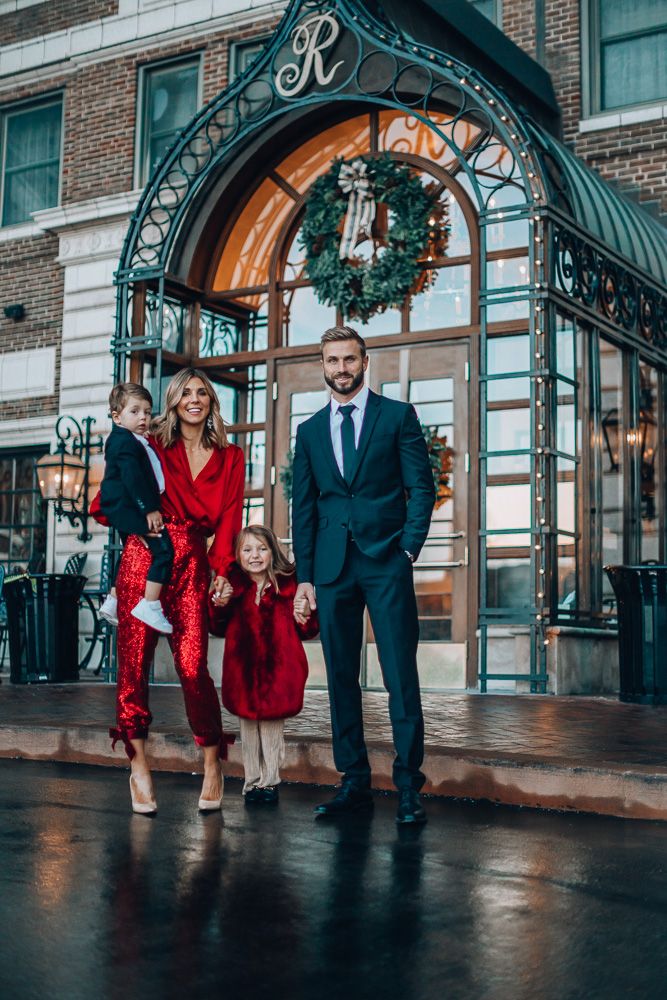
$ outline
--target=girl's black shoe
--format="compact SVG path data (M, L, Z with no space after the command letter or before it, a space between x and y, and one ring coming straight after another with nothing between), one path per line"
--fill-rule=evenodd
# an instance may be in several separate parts
M277 786L267 787L256 790L263 793L262 802L269 804L276 804L279 800L279 792Z
M245 792L244 797L246 803L257 803L264 800L264 788L252 787Z

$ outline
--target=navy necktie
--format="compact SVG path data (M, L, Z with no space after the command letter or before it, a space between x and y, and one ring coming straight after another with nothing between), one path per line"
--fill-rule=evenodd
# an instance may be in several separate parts
M353 476L356 462L355 428L352 418L352 413L356 408L354 403L342 405L339 410L343 418L343 422L341 428L341 438L343 454L343 475L346 482L350 483Z

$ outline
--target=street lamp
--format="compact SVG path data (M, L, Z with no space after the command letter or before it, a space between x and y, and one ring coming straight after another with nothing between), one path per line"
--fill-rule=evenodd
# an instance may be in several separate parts
M89 541L92 537L87 528L91 486L100 481L102 468L96 459L103 448L102 436L92 437L93 417L84 417L80 423L73 417L65 415L58 418L55 429L57 442L55 453L45 455L37 461L36 466L40 491L43 498L54 505L54 513L60 522L65 517L71 525L80 524L81 530L77 537L83 542Z

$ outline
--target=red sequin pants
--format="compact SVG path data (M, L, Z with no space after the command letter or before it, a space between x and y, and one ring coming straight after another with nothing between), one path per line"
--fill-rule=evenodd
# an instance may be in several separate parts
M234 739L223 735L220 705L214 683L207 669L208 627L208 595L210 575L204 539L189 522L171 522L166 525L174 548L174 561L170 580L162 590L161 599L166 616L173 626L173 633L169 638L175 665L183 691L187 717L196 743L201 746L219 746L219 757L226 758L227 744ZM114 745L122 739L129 759L135 755L130 739L146 739L152 719L148 706L148 674L159 635L129 613L144 595L147 574L151 561L150 553L137 536L131 536L125 545L116 582L118 598L118 622L117 727L109 730Z

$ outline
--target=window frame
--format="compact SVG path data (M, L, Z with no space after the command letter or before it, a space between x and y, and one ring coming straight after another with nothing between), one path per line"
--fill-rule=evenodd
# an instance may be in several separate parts
M503 0L492 0L493 6L493 18L487 18L489 21L501 30L502 30L503 7ZM486 15L481 11L477 11L486 17ZM469 2L473 2L473 0L469 0ZM476 4L474 9L477 9Z
M272 38L272 34L268 33L253 38L240 40L230 42L229 47L229 57L228 61L229 71L229 76L228 83L230 84L241 75L246 70L239 70L239 55L242 51L254 47L258 47L261 51Z
M2 493L12 498L11 503L12 511L14 506L13 498L19 494L31 493L43 504L45 516L43 522L34 521L30 522L31 536L30 556L23 567L27 570L28 563L35 553L34 548L34 535L37 528L42 527L44 531L44 550L43 554L45 561L48 553L48 503L43 500L37 483L36 466L36 460L48 450L48 444L11 447L0 448L0 461L12 460L12 488ZM30 491L16 488L16 465L19 460L25 458L33 458L33 487ZM11 538L15 528L22 527L18 522L10 521L6 523L9 530L8 539L10 546L5 559L0 553L0 564L4 565L6 572L13 572L16 565L23 566L23 560L11 558Z
M45 95L41 95L37 98L30 98L19 102L15 102L0 109L0 229L13 228L17 226L29 226L33 224L32 218L18 222L4 222L4 203L6 168L7 136L8 120L15 115L22 114L52 106L60 105L60 137L58 155L58 179L57 192L55 204L45 208L56 208L61 204L62 198L64 139L64 91L58 91ZM33 211L41 211L45 209L37 209Z
M150 130L146 128L147 109L145 105L147 94L147 77L155 72L188 65L197 65L197 109L203 105L203 51L197 51L165 59L156 60L140 64L137 68L137 90L136 95L133 184L135 189L143 189L149 181L152 173L150 166L147 162L148 150L147 138L150 134Z
M581 0L581 61L582 99L582 117L587 118L599 115L615 115L629 109L651 108L664 103L667 99L667 94L645 101L638 101L610 107L602 107L602 43L600 25L601 14L600 9L601 0ZM617 35L618 39L651 35L661 29L648 29L641 32L630 32L626 35Z

